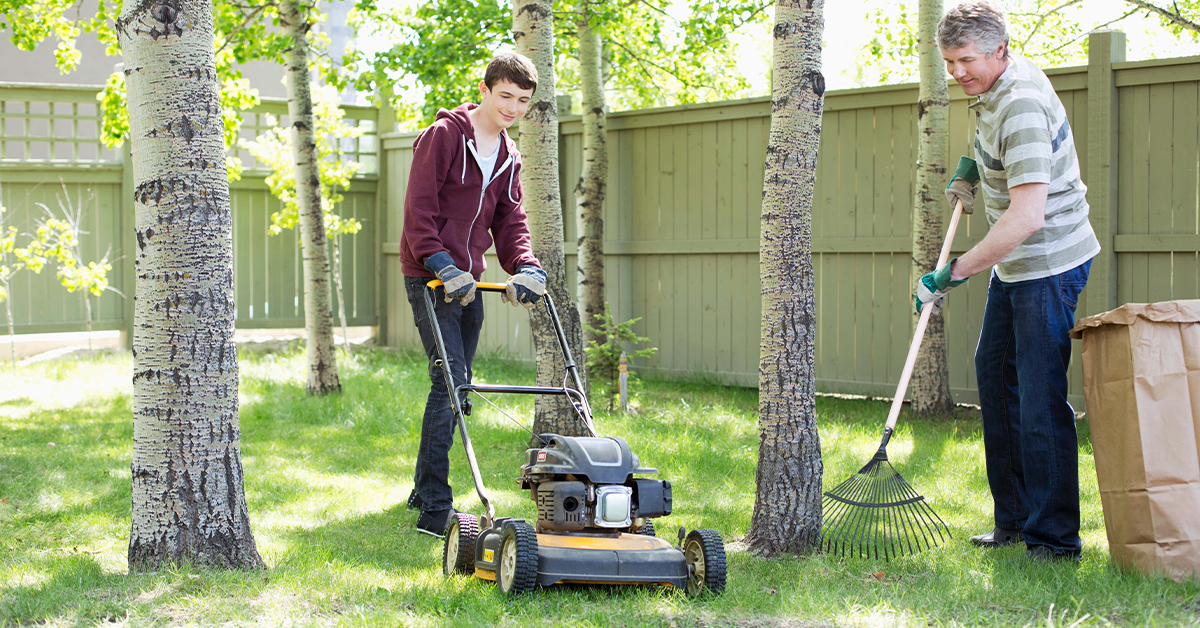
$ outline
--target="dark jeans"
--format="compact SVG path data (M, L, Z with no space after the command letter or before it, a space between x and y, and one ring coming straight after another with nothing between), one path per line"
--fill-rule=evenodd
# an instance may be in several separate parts
M987 474L994 502L995 526L1022 531L1028 547L1044 546L1058 554L1077 554L1081 551L1077 438L1074 412L1067 400L1068 386L1067 373L1071 352L1068 332L1073 326L1078 297L1087 282L1091 261L1052 277L1012 283L1001 282L994 274L990 279L982 329L975 360L983 424Z
M442 369L434 364L439 357L424 298L425 286L430 279L405 277L405 289L428 360L431 387L424 412L420 444L414 472L414 485L424 504L423 510L436 511L448 509L452 506L453 494L448 480L449 466L449 452L453 444L456 422ZM456 299L446 304L443 290L440 286L432 296L436 315L448 357L452 376L455 386L471 382L472 366L484 317L483 303L478 294L474 301L464 308Z

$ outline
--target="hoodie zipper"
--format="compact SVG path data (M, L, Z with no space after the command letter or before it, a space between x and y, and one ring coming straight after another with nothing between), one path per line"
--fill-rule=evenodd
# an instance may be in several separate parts
M485 180L482 186L476 213L472 221L468 234L467 249L469 265L467 272L472 274L473 266L473 256L470 250L470 239L473 234L474 225L482 211L482 204L486 195L486 188L499 177L499 174L509 167L513 160L511 153L505 162L498 168L493 173L490 179ZM475 146L473 139L466 142L472 155L476 158L476 165L478 165L479 158ZM467 156L464 153L464 162Z

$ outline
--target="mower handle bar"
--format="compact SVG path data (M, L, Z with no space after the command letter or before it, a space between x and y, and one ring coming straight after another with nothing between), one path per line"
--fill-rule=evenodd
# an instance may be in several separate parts
M453 410L467 457L476 491L487 510L489 520L495 520L495 509L483 483L466 425L459 394L460 390L468 390L502 392L519 392L529 394L554 394L566 396L581 414L587 428L593 436L598 436L593 424L590 408L580 391L583 387L578 368L573 359L552 298L548 292L542 295L541 299L552 322L568 374L574 379L576 390L565 387L536 390L540 387L507 387L463 384L459 386L454 385L444 340L437 319L433 298L437 287L443 286L443 282L437 279L428 282L423 294L447 391L454 391L450 396ZM476 282L476 290L507 293L507 285L498 283Z

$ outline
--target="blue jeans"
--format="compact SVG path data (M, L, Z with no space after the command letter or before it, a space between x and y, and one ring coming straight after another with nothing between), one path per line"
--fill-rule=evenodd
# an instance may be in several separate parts
M438 511L452 508L453 493L448 480L449 466L449 452L453 445L456 423L450 397L441 368L434 366L439 357L424 298L425 286L430 279L405 277L405 289L428 361L431 386L424 413L420 443L414 473L414 485L423 503L424 511ZM479 297L465 307L456 300L446 304L443 290L440 286L432 297L438 322L444 341L455 386L471 382L472 366L484 317L483 302Z
M1028 547L1044 546L1057 554L1077 554L1081 552L1077 439L1074 411L1067 401L1068 386L1067 373L1071 352L1069 336L1080 292L1086 284L1092 260L1055 276L1006 284L993 274L990 280L981 334L975 358L979 396L982 414L987 475L994 502L995 525L1003 529L1021 530Z

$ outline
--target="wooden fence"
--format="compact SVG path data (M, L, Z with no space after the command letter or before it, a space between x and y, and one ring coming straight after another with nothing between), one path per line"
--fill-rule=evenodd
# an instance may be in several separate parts
M770 100L760 99L618 113L609 116L610 173L605 215L606 286L609 300L618 319L641 318L635 329L660 350L637 366L645 372L670 376L701 374L739 385L757 385L760 306L757 257L764 154L770 126ZM1072 124L1095 227L1103 246L1079 305L1080 317L1127 303L1200 297L1200 57L1124 63L1124 34L1092 33L1089 66L1048 71ZM891 395L911 335L911 215L916 153L916 86L904 85L826 93L813 219L813 250L818 292L817 376L822 391ZM95 138L94 90L0 85L0 178L6 205L20 217L35 199L52 205L60 176L73 195L88 199L92 256L114 241L116 286L131 286L130 269L119 251L130 246L128 176L121 158L101 148ZM344 212L362 219L365 231L348 239L346 278L350 324L379 326L380 338L392 346L418 346L397 257L413 134L384 133L376 142L375 129L391 129L391 112L349 106L347 116L370 129L353 152L378 168L354 182ZM294 237L265 235L269 215L277 207L250 162L249 175L233 186L239 327L301 326L299 267ZM958 401L976 401L973 356L986 296L987 279L979 276L951 294L946 311L951 387ZM21 332L79 329L83 305L44 276L22 279L14 298ZM490 298L482 348L529 360L532 354L527 314ZM574 266L574 187L581 169L581 122L568 116L561 124L560 171L569 268ZM969 99L952 85L950 156L974 154ZM130 319L131 302L109 294L99 300L100 325L119 329ZM953 250L962 253L987 233L983 212L964 219ZM268 125L263 116L284 114L283 103L267 103L248 120L245 137ZM1078 355L1072 365L1072 402L1082 407ZM504 280L491 256L486 279Z
M641 318L635 329L660 350L640 364L642 371L672 376L703 374L741 385L757 385L760 305L757 258L764 156L770 123L770 99L763 99L618 113L608 116L610 168L605 217L606 290L619 319ZM1123 33L1093 33L1089 66L1047 71L1069 115L1091 204L1091 219L1104 247L1079 304L1079 317L1101 312L1125 302L1200 298L1200 195L1198 191L1200 57L1125 63ZM891 396L912 334L911 218L916 156L917 86L901 85L826 93L813 216L813 248L817 294L817 382L823 391ZM958 401L977 402L973 356L986 299L987 277L977 277L951 294L946 311L951 388ZM392 221L386 231L386 284L398 287L399 217L413 136L391 134L383 139ZM577 117L562 120L560 167L569 268L574 266L574 187L581 169L581 124ZM488 311L483 346L525 358L531 355L525 314L495 305ZM971 99L951 85L950 156L973 155L973 118L967 107ZM417 345L404 294L389 295L386 339L390 345ZM963 253L988 231L981 211L962 221L953 250ZM1083 406L1078 347L1071 371L1072 403ZM492 266L488 277L503 278Z
M111 291L93 299L94 330L129 329L132 323L133 250L133 220L132 169L125 150L108 150L99 141L100 109L96 99L97 87L17 84L0 84L0 201L7 209L5 223L28 232L45 213L43 206L60 213L62 204L83 205L82 250L86 260L97 260L108 251L113 264L109 282L126 297ZM238 328L303 328L301 269L298 236L294 231L269 236L270 215L281 207L265 184L266 169L244 150L239 152L246 169L241 180L229 184L234 224L235 292ZM353 181L338 212L362 221L362 232L342 238L344 292L348 325L376 325L379 319L377 302L379 253L376 212L379 111L369 107L345 107L347 123L365 128L363 137L342 141L347 157L364 163L364 172ZM41 274L21 273L12 284L12 304L17 334L83 330L86 325L82 293L69 294L57 283L52 266ZM287 102L269 100L246 114L240 137L249 140L277 123L287 124Z

